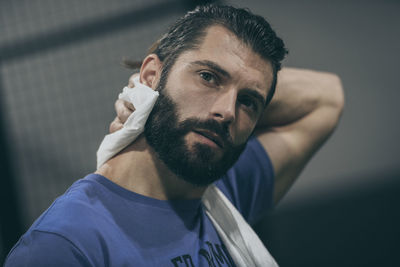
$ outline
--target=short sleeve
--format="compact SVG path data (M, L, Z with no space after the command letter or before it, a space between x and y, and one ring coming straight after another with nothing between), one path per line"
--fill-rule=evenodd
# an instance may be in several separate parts
M255 137L251 137L245 149L238 160L222 179L216 182L217 187L223 192L239 211L249 224L254 224L272 207L273 203L274 171L269 156L263 147Z
M92 266L87 259L76 246L62 236L54 233L35 230L26 235L23 236L13 248L8 255L4 267L35 266L55 266L59 267L80 266Z

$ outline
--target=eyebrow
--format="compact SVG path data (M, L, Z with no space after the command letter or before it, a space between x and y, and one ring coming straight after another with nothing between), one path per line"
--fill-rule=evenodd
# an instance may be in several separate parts
M207 60L204 60L200 61L195 61L190 63L190 65L194 65L207 67L219 73L227 78L231 78L231 75L225 70L217 64L214 62Z
M206 60L201 60L199 61L195 61L190 63L190 65L201 66L207 67L219 73L227 78L231 78L231 76L228 71L225 70L216 63L212 61ZM248 88L241 90L241 92L250 95L259 101L261 105L261 108L265 108L266 104L266 98L256 90Z

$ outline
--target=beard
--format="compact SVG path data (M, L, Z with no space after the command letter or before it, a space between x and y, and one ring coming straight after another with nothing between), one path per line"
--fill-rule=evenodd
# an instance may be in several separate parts
M145 126L144 134L148 143L154 150L161 161L178 177L193 185L200 186L207 186L222 177L233 165L237 160L244 149L247 142L234 146L227 125L212 119L206 120L200 120L196 118L189 118L179 122L178 120L177 105L167 94L165 89L166 79L161 79L157 89L159 96L152 111L149 116ZM203 129L218 134L224 142L223 151L223 155L214 161L215 153L212 148L205 144L195 143L190 147L185 140L185 136L195 129Z

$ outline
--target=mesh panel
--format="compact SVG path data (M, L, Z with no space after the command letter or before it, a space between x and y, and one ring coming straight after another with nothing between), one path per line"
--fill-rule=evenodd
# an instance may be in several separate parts
M40 1L2 1L0 5L1 24L0 31L0 48L2 61L0 66L2 102L5 112L5 128L8 133L19 196L21 198L23 218L26 226L30 225L44 209L74 181L95 170L95 152L103 137L107 133L109 123L114 116L113 104L120 90L126 83L131 72L120 66L121 59L127 56L138 59L142 58L147 48L184 10L178 1L77 1L60 1L42 0ZM139 19L136 21L129 19L130 12ZM154 11L148 17L144 16L149 9ZM129 23L129 28L124 21L125 17ZM157 8L158 4L162 9L162 13ZM165 10L167 4L170 8Z

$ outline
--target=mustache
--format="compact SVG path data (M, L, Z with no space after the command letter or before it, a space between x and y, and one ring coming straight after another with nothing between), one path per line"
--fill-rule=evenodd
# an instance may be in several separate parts
M229 147L233 147L233 141L231 136L229 132L228 125L217 121L212 119L206 120L201 120L193 118L189 118L179 123L178 127L180 134L184 134L183 135L188 133L194 129L201 129L209 131L214 133L220 137L223 141L225 145Z

